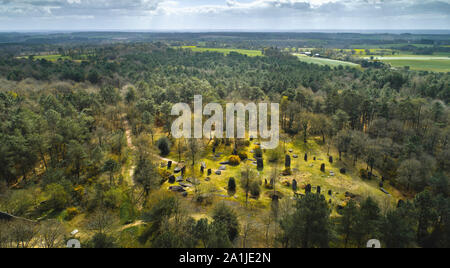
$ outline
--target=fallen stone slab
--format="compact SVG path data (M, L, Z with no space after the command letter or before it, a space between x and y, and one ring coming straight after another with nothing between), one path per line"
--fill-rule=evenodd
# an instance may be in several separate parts
M381 191L387 195L389 195L391 194L384 189L385 188L380 188Z
M186 190L181 186L173 186L169 187L169 191L170 190L174 192L185 192Z

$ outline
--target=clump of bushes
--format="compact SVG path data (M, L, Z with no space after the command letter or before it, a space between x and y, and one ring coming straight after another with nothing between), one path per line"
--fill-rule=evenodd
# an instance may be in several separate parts
M263 156L263 152L260 146L257 146L254 151L254 154L255 158L261 158Z
M172 175L171 172L166 169L160 168L158 168L158 172L161 177L161 181L160 183L161 185L165 183L167 181L168 181L170 176Z
M65 220L69 221L73 219L75 217L80 214L79 210L75 207L71 207L66 209L66 213Z
M367 170L365 169L361 169L360 172L360 177L363 179L367 179L369 178L369 174Z
M170 145L170 140L166 137L161 137L157 142L157 146L160 151L161 156L165 156L169 155L170 151L171 143Z
M243 152L239 152L238 155L241 161L243 161L247 159L248 159L248 157L247 153Z
M240 157L238 156L233 155L233 156L230 157L229 162L230 165L235 166L239 165L241 161Z
M259 181L253 181L250 185L250 193L253 198L259 198L261 193L261 188L260 190L261 182Z
M279 162L282 157L282 152L280 150L274 149L276 150L269 150L268 155L268 161L272 163L274 163Z

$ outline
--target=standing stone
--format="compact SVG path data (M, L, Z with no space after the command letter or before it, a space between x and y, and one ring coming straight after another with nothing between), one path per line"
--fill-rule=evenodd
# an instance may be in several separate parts
M285 166L288 170L291 166L291 157L288 155L286 155L285 162Z
M200 170L202 174L203 174L206 168L206 164L207 163L203 162L202 161Z
M334 161L332 156L329 157L329 161L332 165L333 164L333 160Z
M320 194L321 194L321 188L319 185L317 188L317 193Z
M308 155L309 154L305 153L305 156L304 159L306 163L308 160Z
M264 169L264 163L262 158L258 158L256 159L257 161L257 168L260 170Z
M305 188L305 193L311 193L312 187L309 183Z
M292 183L292 188L294 192L297 192L298 186L297 181L294 179Z
M169 161L167 167L169 169L171 169L173 162L171 161Z
M322 164L321 167L321 171L324 172L325 172L325 168L326 168L325 164Z

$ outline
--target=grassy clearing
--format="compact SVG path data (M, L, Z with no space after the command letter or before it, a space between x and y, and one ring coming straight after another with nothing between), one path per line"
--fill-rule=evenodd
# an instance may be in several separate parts
M291 186L294 179L298 182L300 194L305 194L304 187L311 183L314 193L319 185L326 198L332 205L333 215L337 216L335 209L340 205L345 205L348 199L344 193L349 192L357 196L358 201L370 195L379 201L380 206L390 207L395 205L399 200L404 198L400 192L386 184L385 189L390 192L391 196L384 194L379 188L380 179L376 178L371 181L359 179L359 170L366 167L362 165L355 167L344 161L338 161L336 152L332 154L335 159L333 164L329 163L327 154L319 139L312 139L305 145L301 139L296 139L286 145L286 150L292 149L291 157L296 154L300 157L296 159L292 158L292 175L283 177L281 173L284 168L284 154L278 163L269 163L267 151L264 155L264 171L257 171L258 177L264 185L265 178L270 182L270 176L275 172L278 176L276 190L282 193L285 199L294 197L292 188L285 183L289 182ZM220 162L228 161L234 146L221 145L217 148L216 153L222 153L222 157L215 159L212 153L212 146L208 144L204 154L194 167L195 175L201 182L197 189L193 187L188 189L189 196L195 196L197 190L202 193L206 193L213 196L213 203L220 201L226 202L238 208L245 207L245 194L239 185L240 174L244 165L249 164L256 172L256 166L249 161L241 163L241 165L234 167L230 166L220 175L215 175L215 171L221 166ZM271 203L268 193L274 190L266 189L263 184L261 194L258 199L250 199L249 204L254 209L261 210L269 208ZM230 177L235 177L237 184L237 191L233 196L228 195L227 186ZM207 173L200 174L200 162L205 162L208 168L212 169L213 173L210 177L210 182L206 181ZM247 152L249 159L255 159L250 151L255 149L256 145L251 143L250 147L244 147L240 149ZM190 162L185 160L188 168L185 179L193 176ZM178 155L173 151L169 157L178 162ZM344 175L339 172L342 167L346 167L348 172ZM320 167L322 163L326 164L326 172L321 172ZM172 185L166 182L162 188L167 189ZM304 161L305 152L309 155L308 162ZM332 196L328 195L328 190L332 190ZM331 176L330 172L334 172L335 176ZM208 211L203 207L201 211ZM199 211L199 215L204 214Z
M398 59L392 58L394 59L384 59L383 61L390 64L392 66L398 68L403 68L407 66L409 66L411 70L427 71L440 72L450 72L450 60L446 60L436 59L435 60L429 59L423 59L425 60L417 59L413 60L409 59Z
M305 55L295 54L294 55L298 57L300 61L307 62L307 63L316 64L324 66L336 67L341 66L345 67L347 66L355 68L360 68L360 65L354 63L336 60L335 60L324 58L310 57Z
M75 62L81 62L81 60L74 60L69 56L63 56L59 54L55 54L51 55L40 55L32 56L34 60L46 60L52 62L56 62L60 60L64 61L65 60L71 60ZM31 56L20 56L22 57L18 57L18 59L27 59ZM87 57L83 55L82 58L87 58Z
M233 52L245 55L252 57L261 56L263 56L262 51L256 50L236 49L215 48L205 48L193 46L183 46L182 49L190 49L195 52L216 52L221 53L225 55L227 55Z
M396 68L403 68L409 66L411 70L425 71L442 72L450 72L450 58L444 54L440 56L416 55L401 54L401 55L390 56L376 57L373 58L387 63ZM366 59L370 59L367 56Z
M381 49L396 48L408 46L414 46L418 48L422 48L433 47L433 45L423 44L415 44L403 43L399 43L397 44L392 44L374 45L351 45L350 48L355 49Z

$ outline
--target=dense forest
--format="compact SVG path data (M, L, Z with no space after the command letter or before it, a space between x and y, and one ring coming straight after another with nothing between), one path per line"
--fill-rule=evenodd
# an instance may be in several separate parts
M249 57L238 53L194 52L188 49L174 49L169 42L135 42L123 44L89 44L68 48L64 46L50 48L72 58L52 61L30 57L21 58L23 51L39 49L37 44L17 46L17 52L5 45L1 48L8 52L0 55L0 211L28 220L20 224L5 221L0 224L0 247L61 247L61 241L70 237L65 230L81 226L91 235L80 238L89 247L365 247L368 239L379 238L385 247L450 247L450 210L449 187L450 157L450 91L448 74L377 68L358 69L339 66L335 68L305 63L277 48L265 49L263 57ZM161 187L171 176L160 166L161 158L177 150L181 159L192 159L193 169L211 145L208 141L187 141L184 147L170 135L172 105L179 102L192 103L195 95L202 95L204 102L254 102L267 101L280 103L282 139L299 139L306 144L315 139L325 151L338 153L334 161L341 163L367 181L380 180L380 189L389 184L405 196L394 205L385 206L370 196L352 198L335 214L336 205L328 203L323 194L306 189L302 198L273 198L270 205L262 209L251 210L246 206L230 205L226 202L205 202L204 194L187 201ZM251 192L253 196L259 195L261 185L253 181L259 176L244 167L240 181L230 180L229 190ZM285 156L263 151L254 153L277 161ZM208 215L199 217L196 203L211 208ZM214 140L214 146L230 146L239 142ZM259 218L257 224L248 218Z

